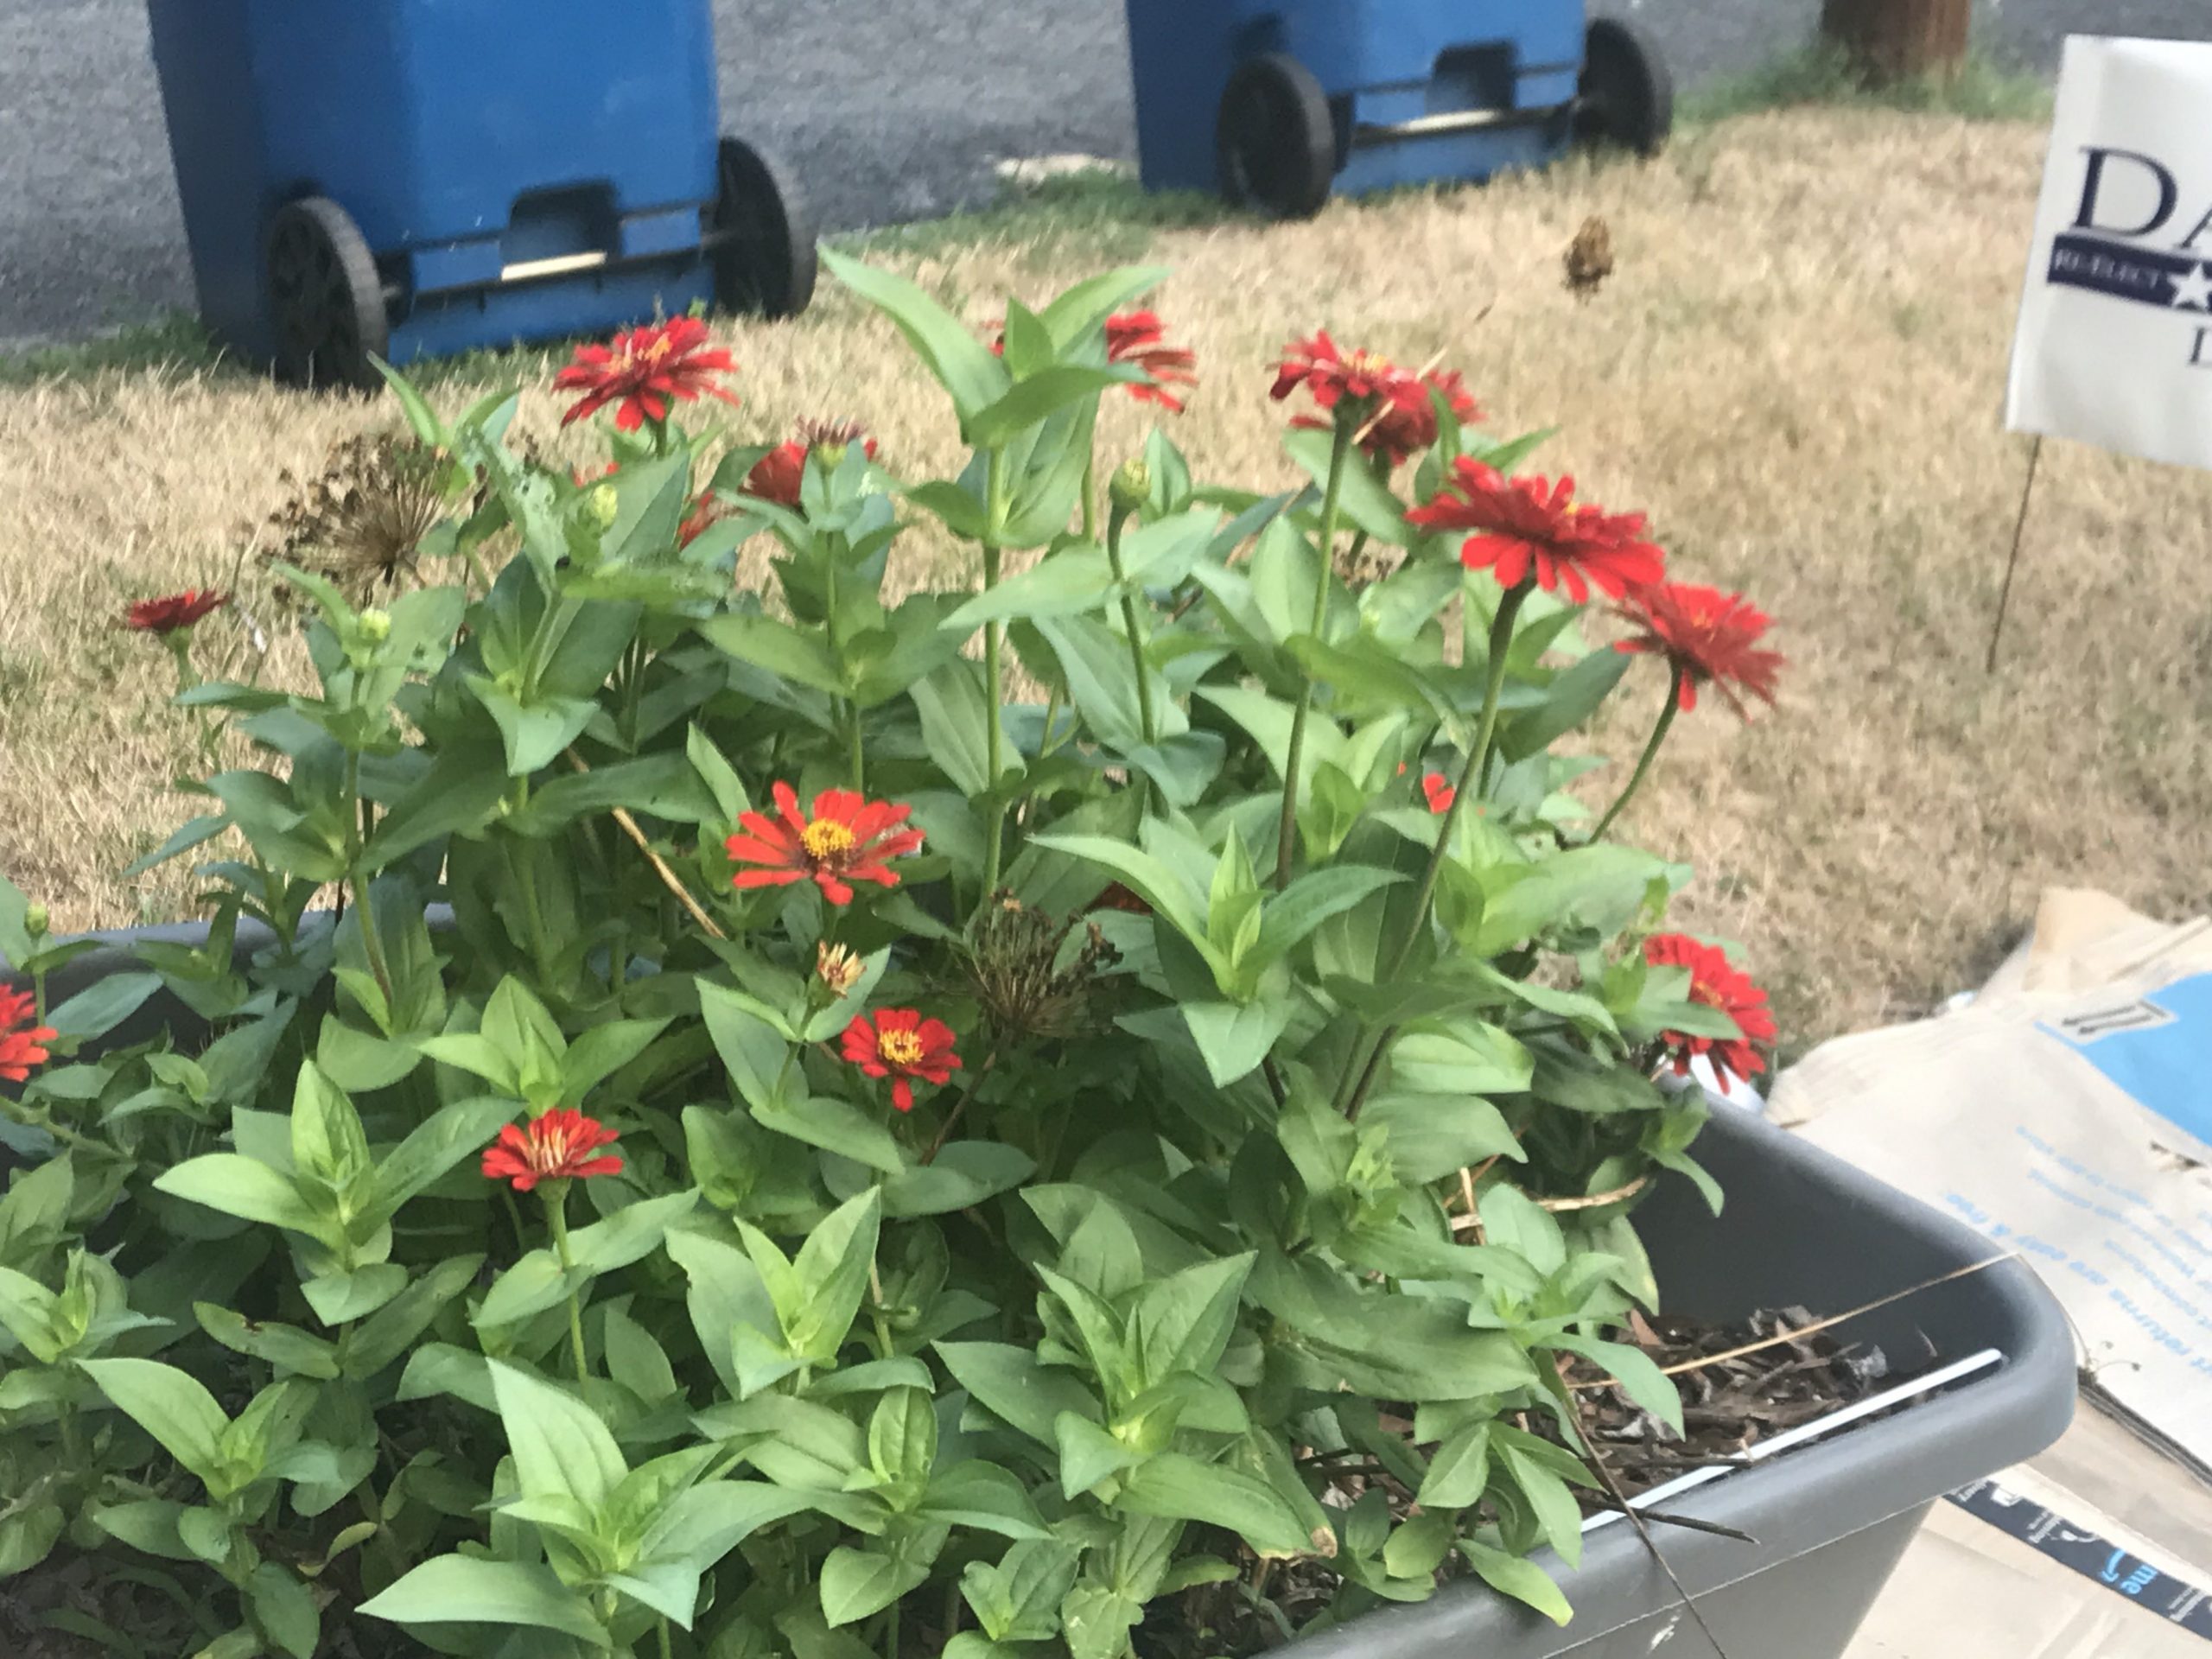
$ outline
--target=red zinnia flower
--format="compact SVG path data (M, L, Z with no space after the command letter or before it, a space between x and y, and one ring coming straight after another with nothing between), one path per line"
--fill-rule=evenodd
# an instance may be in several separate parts
M489 1179L510 1179L515 1190L528 1193L541 1181L588 1178L618 1172L623 1166L620 1157L591 1155L617 1141L617 1134L595 1120L569 1108L555 1108L525 1124L507 1124L482 1155L481 1173Z
M1663 934L1646 938L1644 957L1650 965L1686 967L1691 973L1690 1000L1729 1014L1743 1033L1738 1039L1715 1039L1669 1031L1661 1036L1678 1074L1688 1072L1692 1056L1707 1053L1724 1083L1731 1074L1743 1080L1764 1069L1764 1062L1753 1047L1754 1043L1771 1044L1778 1033L1764 991L1730 963L1724 951L1681 934Z
M872 1025L868 1016L855 1016L842 1035L842 1057L871 1077L893 1077L892 1103L902 1113L913 1109L912 1079L918 1077L938 1086L947 1083L951 1071L961 1067L962 1060L952 1050L957 1037L948 1026L935 1018L925 1020L913 1009L879 1010Z
M833 789L817 794L807 819L800 818L795 791L780 780L772 785L778 818L748 810L725 844L733 861L758 867L736 871L732 884L741 889L815 880L830 903L842 906L853 899L852 880L868 881L887 887L897 886L899 877L887 868L887 861L918 850L925 838L921 830L899 828L912 812L909 804L866 801L857 791Z
M25 1082L32 1068L44 1063L49 1056L45 1046L57 1037L56 1030L41 1025L22 1028L25 1020L35 1017L35 998L31 992L0 990L0 1078L16 1083Z
M1615 645L1619 652L1665 657L1679 678L1678 708L1687 712L1695 708L1698 687L1713 683L1739 715L1749 716L1737 688L1773 704L1776 675L1785 664L1780 653L1758 646L1771 620L1738 594L1728 594L1713 588L1662 582L1630 590L1628 604L1616 613L1638 627L1638 633Z
M800 435L772 449L752 467L741 488L746 493L794 509L799 505L805 465L810 454L821 448L842 451L857 442L873 461L879 453L876 442L859 423L810 420L800 423Z
M1428 410L1428 386L1421 378L1391 363L1389 359L1361 350L1344 356L1325 331L1319 331L1311 340L1294 341L1285 348L1271 396L1278 400L1287 397L1300 384L1306 387L1319 409L1333 412L1340 402L1349 400L1368 416L1376 412L1376 404L1410 413Z
M231 595L213 590L188 589L176 594L131 603L125 616L124 626L133 630L166 635L193 626L207 615L229 603Z
M709 329L702 321L686 315L616 335L609 344L579 346L571 363L558 372L553 384L556 390L581 390L586 393L563 416L564 426L586 417L609 404L619 404L615 423L621 431L636 431L648 420L658 425L667 419L675 401L692 402L704 393L735 406L738 397L715 382L715 374L735 372L735 365L728 349L707 349Z
M1456 790L1441 772L1430 772L1422 778L1421 785L1430 811L1435 815L1441 815L1450 810L1456 798Z
M1105 325L1109 364L1133 363L1150 377L1150 384L1132 384L1127 390L1135 400L1156 403L1175 414L1184 412L1184 399L1171 387L1197 385L1195 354L1187 349L1172 347L1165 342L1164 327L1154 311L1145 310L1109 316Z
M1503 587L1511 589L1531 579L1547 592L1563 588L1573 603L1585 602L1592 587L1618 600L1630 588L1658 582L1663 574L1664 554L1659 547L1643 537L1644 520L1641 514L1610 514L1591 504L1573 502L1573 478L1508 477L1470 456L1454 461L1452 476L1433 500L1408 512L1407 521L1426 529L1472 531L1461 546L1461 562L1469 569L1491 568Z

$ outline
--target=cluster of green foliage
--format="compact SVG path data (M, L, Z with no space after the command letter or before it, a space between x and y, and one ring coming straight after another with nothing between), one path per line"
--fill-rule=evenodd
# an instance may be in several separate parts
M72 956L6 891L0 947L36 987L56 1055L4 1108L22 1166L0 1211L0 1575L63 1552L192 1588L214 1659L429 1649L492 1659L657 1652L711 1659L1035 1658L1213 1653L1288 1580L1332 1586L1308 1627L1430 1593L1459 1572L1566 1618L1534 1551L1577 1559L1583 1465L1564 1360L1593 1362L1662 1418L1680 1419L1671 1385L1610 1330L1656 1294L1624 1197L1554 1211L1545 1198L1625 1193L1657 1168L1684 1172L1704 1107L1653 1082L1662 1033L1738 1033L1638 948L1688 871L1588 830L1565 784L1597 762L1558 753L1632 661L1582 644L1576 608L1468 571L1358 451L1355 403L1284 442L1311 484L1274 495L1199 486L1164 434L1095 492L1096 405L1143 378L1108 356L1104 322L1160 273L1115 271L1033 310L1009 300L1001 356L906 281L832 255L837 276L893 320L945 389L972 459L959 476L902 483L855 443L817 445L793 505L744 490L765 450L655 421L613 440L617 471L581 484L510 447L511 394L447 418L394 377L416 437L446 466L453 513L418 549L427 581L375 607L301 572L314 690L206 683L178 700L250 743L253 762L196 784L207 808L148 861L208 854L206 942L140 945L138 965L49 1008L45 982ZM927 838L885 886L739 886L726 837L781 784L903 803ZM918 1008L954 1033L963 1065L902 1114L836 1039L884 1008ZM497 1135L573 1111L619 1132L620 1170L517 1192L477 1164ZM887 559L918 518L975 549L976 582L886 601ZM1510 468L1529 445L1476 443L1440 402L1418 497L1464 452ZM773 596L733 583L740 548L773 541ZM1347 537L1395 565L1356 586L1337 571ZM1430 768L1465 779L1457 810L1432 811L1417 785ZM168 1028L127 1042L118 1027L151 1006Z

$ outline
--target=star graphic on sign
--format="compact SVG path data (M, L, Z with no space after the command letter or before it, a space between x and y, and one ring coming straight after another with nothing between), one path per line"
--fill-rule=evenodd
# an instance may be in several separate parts
M2174 286L2172 303L2175 307L2191 307L2212 312L2212 275L2209 275L2205 265L2199 264L2190 268L2186 272L2171 277Z

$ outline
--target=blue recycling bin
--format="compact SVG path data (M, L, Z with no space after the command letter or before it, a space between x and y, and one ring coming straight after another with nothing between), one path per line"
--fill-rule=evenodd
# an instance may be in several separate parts
M1126 0L1142 180L1148 188L1211 190L1282 217L1315 213L1333 190L1356 194L1401 185L1484 179L1509 168L1540 166L1557 158L1576 137L1610 138L1649 154L1662 144L1671 121L1671 89L1662 64L1641 30L1620 19L1586 20L1582 0Z
M537 339L606 332L707 302L785 315L804 308L812 289L814 240L795 189L774 160L736 139L721 139L712 22L705 0L148 0L152 37L201 314L219 338L296 383L375 385L374 356L397 363Z

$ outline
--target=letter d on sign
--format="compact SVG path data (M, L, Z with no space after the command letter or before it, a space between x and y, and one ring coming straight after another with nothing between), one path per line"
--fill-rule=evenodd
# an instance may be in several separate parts
M2088 157L2079 210L2073 224L2075 229L2124 237L2139 237L2156 232L2171 217L2178 198L2176 181L2165 167L2153 158L2134 151L2086 145L2083 152ZM2112 158L2131 162L2148 170L2155 178L2158 196L2157 210L2142 224L2133 227L2095 224L2095 215L2105 180L2106 162Z

